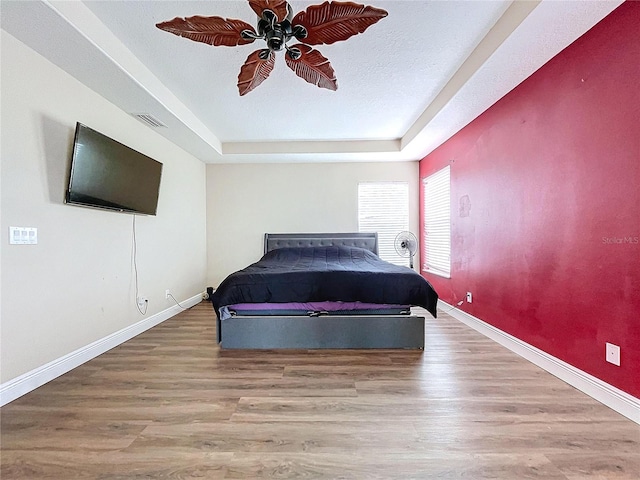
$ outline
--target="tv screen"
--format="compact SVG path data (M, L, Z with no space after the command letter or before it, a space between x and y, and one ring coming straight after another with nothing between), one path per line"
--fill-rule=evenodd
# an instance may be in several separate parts
M68 188L66 194L66 203L71 204L148 215L156 215L160 183L163 164L124 145L78 122L76 127Z

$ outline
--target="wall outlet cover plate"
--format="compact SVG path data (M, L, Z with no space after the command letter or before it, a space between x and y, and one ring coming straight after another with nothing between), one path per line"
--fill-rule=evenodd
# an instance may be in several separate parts
M620 366L620 347L617 345L609 343L606 343L606 361L615 365Z

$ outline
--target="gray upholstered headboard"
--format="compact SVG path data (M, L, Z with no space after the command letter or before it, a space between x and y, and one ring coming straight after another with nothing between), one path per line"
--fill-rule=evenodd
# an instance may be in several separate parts
M264 253L280 248L295 247L336 246L353 246L367 249L378 255L378 237L377 233L307 233L285 234L275 234L265 233L264 242Z

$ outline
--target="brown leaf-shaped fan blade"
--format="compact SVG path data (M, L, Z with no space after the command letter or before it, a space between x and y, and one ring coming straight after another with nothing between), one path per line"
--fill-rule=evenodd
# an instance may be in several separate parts
M191 40L217 46L234 46L252 43L254 39L246 39L241 36L242 30L248 30L255 33L254 28L249 24L243 21L234 19L225 19L221 17L214 16L210 17L198 16L183 18L177 17L172 20L156 24L156 27L160 29Z
M250 54L241 69L238 79L238 87L240 95L243 96L257 87L267 78L274 68L275 62L275 53L270 51L267 59L260 58L260 54L263 50L257 50Z
M389 14L384 10L351 2L326 2L320 5L313 5L298 13L294 18L292 24L305 26L308 34L306 38L300 40L312 45L323 44L330 44L348 39L352 36L363 32L369 27Z
M287 65L300 77L306 81L322 88L333 90L337 90L337 82L334 71L329 62L320 52L305 44L297 44L292 47L301 50L301 56L296 60L291 59L289 55L285 55Z
M258 15L258 17L262 18L262 13L266 8L274 12L278 18L278 21L281 22L286 18L288 13L287 8L288 5L286 0L249 0L249 3L254 12Z

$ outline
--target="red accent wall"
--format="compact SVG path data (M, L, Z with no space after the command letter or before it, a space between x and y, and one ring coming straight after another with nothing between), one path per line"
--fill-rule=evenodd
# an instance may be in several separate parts
M640 33L640 2L626 2L439 148L419 162L421 179L450 163L451 167L451 200L452 267L451 280L424 273L446 303L455 304L471 290L474 303L461 306L463 310L528 343L635 396L640 398ZM621 346L621 367L605 362L605 341ZM472 206L468 216L460 216L460 201L466 195Z

